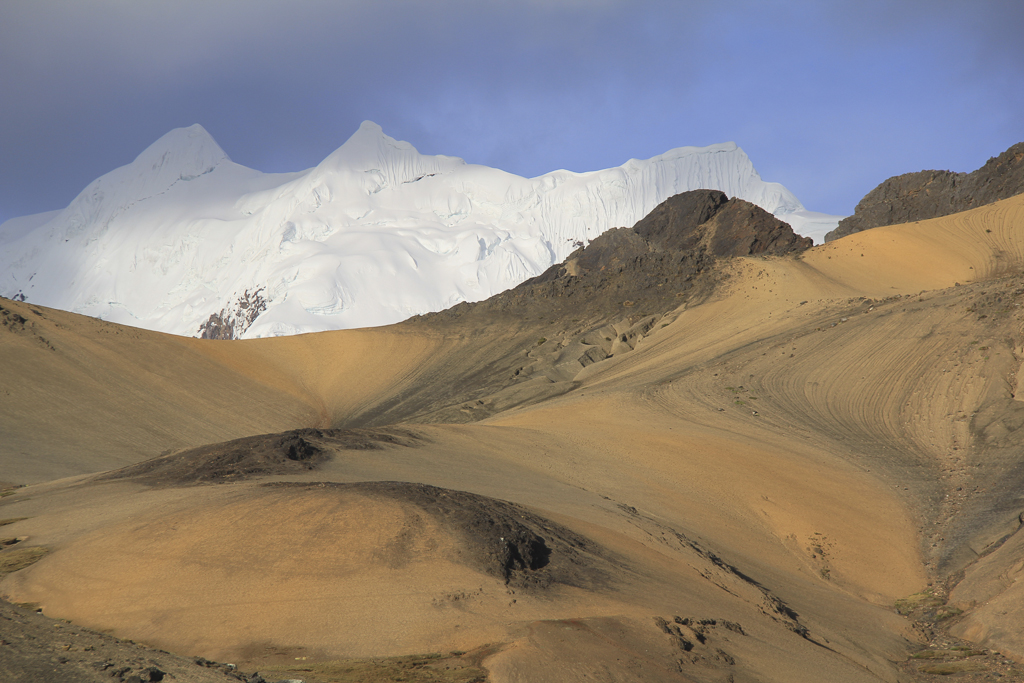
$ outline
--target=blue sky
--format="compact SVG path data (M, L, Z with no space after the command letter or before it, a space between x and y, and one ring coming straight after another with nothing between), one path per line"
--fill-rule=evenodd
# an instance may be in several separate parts
M735 141L745 150L764 179L784 183L812 210L847 215L864 194L890 175L930 168L971 171L1024 137L1024 3L1019 0L694 1L678 0L374 0L89 1L9 0L0 5L0 219L64 207L94 178L126 163L171 128L201 123L234 161L265 171L291 171L312 167L345 141L364 119L375 120L390 136L409 141L424 153L453 155L529 177L564 167L577 172L609 167L683 146Z

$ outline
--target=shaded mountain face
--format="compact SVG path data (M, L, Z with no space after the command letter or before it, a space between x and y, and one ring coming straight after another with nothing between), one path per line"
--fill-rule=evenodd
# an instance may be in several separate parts
M1011 147L997 157L992 158L982 167L970 173L955 173L950 171L928 170L892 177L877 186L858 203L854 215L841 220L837 228L826 235L825 241L829 241L871 228L939 217L971 209L1024 193L1024 141Z

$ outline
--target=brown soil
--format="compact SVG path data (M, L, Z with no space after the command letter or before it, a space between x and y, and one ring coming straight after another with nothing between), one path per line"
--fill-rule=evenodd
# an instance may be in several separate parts
M1024 199L1016 198L938 220L873 229L796 255L717 258L682 288L663 249L636 232L618 231L607 239L648 249L635 261L597 250L528 290L537 294L513 316L510 298L389 328L242 342L179 340L106 326L14 302L2 304L26 322L0 329L0 349L11 362L0 393L6 479L31 485L2 492L3 538L22 539L3 551L44 546L48 554L3 579L0 592L58 616L177 652L237 663L319 666L339 661L494 648L480 662L494 681L608 678L624 681L843 681L1020 678L1012 661L1024 661L1019 624L1024 616L1021 452L1024 266ZM167 455L113 477L52 480L23 453L39 453L54 473L85 474L147 461L164 435ZM687 296L619 300L651 273L669 278ZM594 308L575 303L594 284ZM384 446L346 451L345 443Z
M208 667L197 663L192 659L157 650L78 626L66 621L48 618L33 608L15 605L0 599L0 683L64 683L68 681L87 683L109 683L113 681L174 681L182 683L237 683L248 678L234 675L225 667Z

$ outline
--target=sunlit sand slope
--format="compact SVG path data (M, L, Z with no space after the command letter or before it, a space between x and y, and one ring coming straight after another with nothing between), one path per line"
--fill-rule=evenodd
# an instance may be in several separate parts
M313 419L312 405L282 393L195 352L191 340L114 325L81 316L9 300L0 300L0 357L4 366L0 379L0 481L27 483L117 467L173 449L264 431L279 431Z
M185 393L184 373L215 377L234 390L209 395L226 437L310 426L360 426L402 422L403 442L372 449L335 445L322 465L234 481L219 474L200 484L83 477L29 486L0 501L0 518L26 517L5 528L53 550L44 559L0 582L0 593L60 616L181 652L250 662L492 648L484 662L495 681L608 679L621 680L897 681L900 661L926 640L892 605L963 570L966 577L950 598L961 610L952 631L1024 661L1017 624L1024 598L1018 589L1023 479L1017 373L1024 348L1020 307L1024 256L1024 197L948 217L860 233L790 258L735 259L711 299L659 318L631 348L620 343L610 357L571 369L563 359L546 382L498 385L487 369L514 367L538 348L573 342L573 321L492 321L472 330L414 325L238 343L175 340L180 366L153 361ZM187 401L165 405L145 397L118 418L100 384L74 383L83 406L48 413L40 397L36 431L65 415L79 415L94 450L103 441L90 416L132 426L145 415L171 432L199 423ZM482 405L518 386L519 399L472 424L418 424L428 411L476 391ZM94 342L106 373L141 373L131 346ZM386 493L348 483L419 482L444 493ZM59 372L62 355L25 355L40 373ZM180 435L161 451L204 441ZM4 424L20 439L26 431L14 420Z
M81 316L4 299L0 303L0 354L5 368L0 378L0 481L21 484L110 469L181 449L243 436L306 427L351 426L391 423L444 404L456 387L470 384L480 368L530 342L519 338L509 323L486 339L459 331L405 330L394 327L239 342L223 342L183 338L114 325Z

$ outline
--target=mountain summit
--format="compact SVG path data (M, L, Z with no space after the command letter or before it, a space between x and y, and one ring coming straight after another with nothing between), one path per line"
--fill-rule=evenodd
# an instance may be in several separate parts
M64 228L58 232L65 240L86 232L95 237L96 230L105 230L115 217L137 204L165 193L179 182L194 180L215 170L221 163L230 161L226 154L202 126L195 124L186 128L174 129L149 146L132 163L114 170L89 184L50 225L55 228Z
M674 149L648 160L629 160L620 167L584 173L559 170L534 178L524 178L449 156L420 154L411 144L388 137L379 125L366 120L348 140L313 169L295 173L266 174L235 164L200 125L172 130L146 149L136 160L93 181L63 212L15 220L34 229L5 243L0 259L0 294L134 326L182 335L227 338L270 336L388 324L465 301L479 301L537 276L610 228L632 225L669 197L692 189L714 189L750 202L792 225L797 232L819 237L838 223L838 217L810 212L781 184L763 182L745 153L733 143ZM0 236L19 232L0 225Z
M154 175L168 178L176 174L178 180L190 180L213 170L221 161L229 161L228 157L206 130L199 123L188 127L175 129L160 138L141 153L129 167L133 170L142 171L148 168L152 170Z
M318 167L322 168L333 167L346 167L354 169L369 170L382 160L402 156L414 158L419 157L423 159L414 146L407 142L397 140L385 134L379 125L371 121L364 121L353 135L340 147L328 156Z

